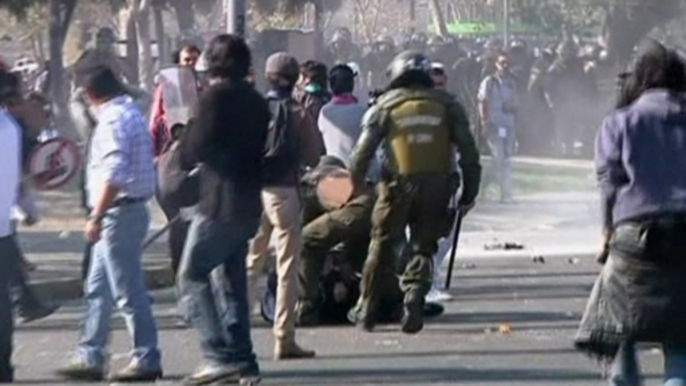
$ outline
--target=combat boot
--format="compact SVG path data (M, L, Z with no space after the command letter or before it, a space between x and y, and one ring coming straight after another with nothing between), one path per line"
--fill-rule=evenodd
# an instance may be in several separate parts
M413 291L406 295L404 302L404 312L401 324L402 332L409 334L415 334L419 332L423 329L424 324L423 322L424 296L420 296L417 292Z
M350 322L354 324L360 329L366 332L371 332L375 329L376 322L369 312L361 312L357 306L350 309L347 318Z

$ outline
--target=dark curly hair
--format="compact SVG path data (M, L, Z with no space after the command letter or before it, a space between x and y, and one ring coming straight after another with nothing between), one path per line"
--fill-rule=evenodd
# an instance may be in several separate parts
M210 43L207 51L207 55L209 74L212 77L223 78L235 80L242 80L248 76L250 72L252 57L249 47L244 39L234 35L226 34L215 37Z

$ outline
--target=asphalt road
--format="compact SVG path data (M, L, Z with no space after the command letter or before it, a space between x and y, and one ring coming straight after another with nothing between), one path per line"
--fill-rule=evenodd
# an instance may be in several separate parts
M319 357L306 361L274 362L271 358L272 339L270 328L258 321L253 331L254 342L260 361L265 385L451 385L474 386L574 385L595 386L604 385L599 367L591 360L574 351L571 343L589 291L598 269L592 262L554 258L543 264L535 264L527 259L497 260L477 260L466 262L477 266L461 266L453 281L455 300L447 304L446 314L430 322L422 333L416 336L403 336L396 326L384 326L377 332L368 335L348 326L298 330L298 337L303 346L316 349ZM83 308L79 301L65 305L57 315L32 325L20 327L15 337L17 378L21 384L64 384L53 372L66 362L78 339L79 323ZM201 359L194 331L185 328L176 316L173 291L155 291L155 313L157 317L166 378L157 384L176 384L199 364ZM125 365L129 341L122 323L118 317L112 339L112 368ZM642 354L649 386L660 384L661 355L654 350L646 349ZM501 333L506 324L511 329L511 333Z

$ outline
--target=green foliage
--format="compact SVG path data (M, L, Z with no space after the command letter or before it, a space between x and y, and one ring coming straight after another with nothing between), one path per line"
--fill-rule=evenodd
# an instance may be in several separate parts
M606 12L615 12L620 11L627 14L630 19L643 19L649 16L653 17L657 20L668 20L679 14L686 1L682 0L512 0L512 6L513 12L523 23L537 27L549 33L559 35L565 26L578 33L587 34L596 34L602 26L603 16Z
M565 27L569 28L579 33L584 33L593 34L601 27L602 19L603 6L607 6L608 0L520 0L513 3L513 13L523 23L537 28L550 34L557 35L561 35Z

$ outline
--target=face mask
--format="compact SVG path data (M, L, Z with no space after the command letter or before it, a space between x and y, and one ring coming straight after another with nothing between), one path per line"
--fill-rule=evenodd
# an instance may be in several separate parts
M313 83L309 84L305 87L305 91L311 94L317 93L321 91L321 86L317 84L311 84Z

